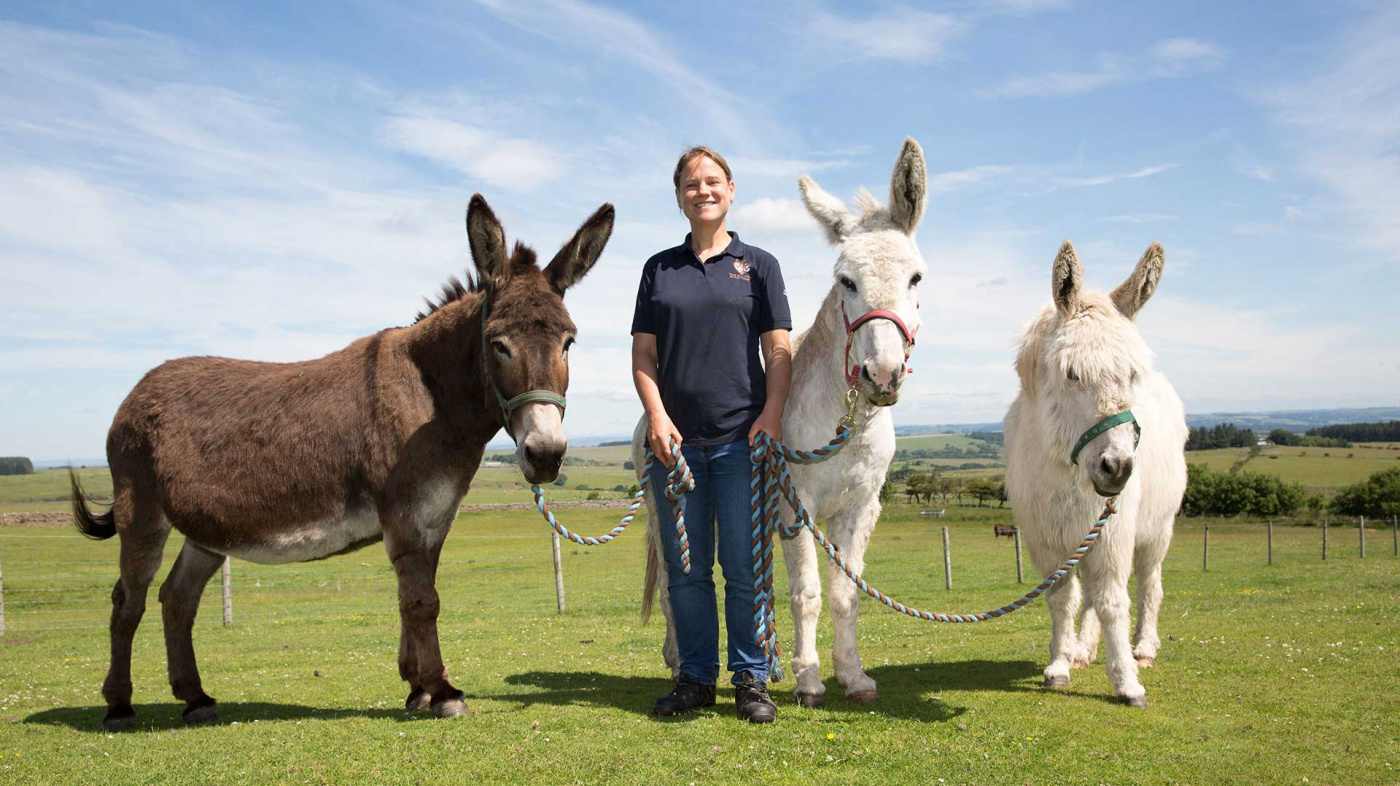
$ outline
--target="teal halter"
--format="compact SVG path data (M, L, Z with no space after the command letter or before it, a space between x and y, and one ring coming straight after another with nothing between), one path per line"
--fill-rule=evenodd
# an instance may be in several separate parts
M1105 418L1089 429L1080 437L1071 454L1071 464L1077 464L1077 458L1082 449L1100 435L1119 425L1132 422L1135 432L1134 449L1139 445L1142 430L1131 411L1125 411Z
M546 390L529 390L508 400L504 397L485 365L489 347L485 329L489 308L489 300L482 299L481 326L483 371L501 410L504 428L513 441L516 441L511 429L510 420L514 411L524 404L532 402L545 402L557 405L561 410L561 417L567 406L565 397Z

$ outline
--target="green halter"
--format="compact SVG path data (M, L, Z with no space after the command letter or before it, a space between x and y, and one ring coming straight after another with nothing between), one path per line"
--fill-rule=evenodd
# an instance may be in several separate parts
M483 371L501 410L504 428L513 441L516 441L511 429L510 422L512 413L522 405L532 402L545 402L557 405L561 410L561 417L567 406L565 397L546 390L529 390L508 400L504 396L487 369L483 365ZM481 315L482 358L484 363L488 356L489 344L486 335L486 323L489 312L489 301L483 299Z
M1105 418L1089 429L1080 437L1071 454L1071 464L1077 464L1077 458L1082 449L1100 435L1119 425L1132 422L1135 432L1134 449L1139 444L1142 430L1131 411L1125 411Z

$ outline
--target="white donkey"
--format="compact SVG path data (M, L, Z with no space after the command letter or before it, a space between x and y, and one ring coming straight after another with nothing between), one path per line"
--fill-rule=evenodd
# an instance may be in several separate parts
M1153 356L1132 319L1157 288L1165 261L1161 245L1151 244L1130 276L1110 295L1082 290L1083 272L1071 243L1063 243L1051 271L1053 303L1029 327L1021 341L1016 367L1022 388L1005 419L1008 494L1038 571L1047 576L1070 554L1100 515L1106 497L1118 496L1117 509L1088 555L1081 561L1071 579L1056 584L1046 594L1053 624L1049 664L1044 672L1045 687L1067 687L1071 666L1093 660L1101 617L1106 645L1107 670L1118 698L1133 706L1148 706L1137 668L1152 666L1160 645L1156 622L1162 597L1161 570L1187 480L1184 447L1188 434L1182 403L1166 377L1153 369ZM1130 644L1128 578L1135 570L1138 581L1138 627ZM1074 620L1082 583L1088 601L1081 639L1075 639ZM1112 416L1131 411L1141 433L1127 419L1093 437L1089 431Z
M839 251L832 282L812 328L794 338L793 377L783 419L783 442L803 450L827 445L846 410L846 396L854 378L860 383L854 435L839 453L821 464L791 466L792 481L812 517L825 520L826 532L856 572L863 571L865 550L882 508L878 496L895 449L894 424L888 407L896 402L906 370L907 350L919 326L917 285L928 270L913 237L926 203L926 168L921 148L911 137L905 141L893 172L888 209L863 188L857 195L858 217L806 175L798 180L804 202ZM821 608L819 557L809 534L782 540L796 632L790 648L798 702L807 707L821 707L826 699L814 637ZM843 574L828 564L827 578L835 636L833 657L837 679L850 699L865 704L878 699L876 683L864 672L857 646L857 589ZM652 502L648 507L648 562L643 617L647 618L658 584L667 625L664 658L675 675L679 665L668 593L661 577L667 572L657 537L676 537L674 531L660 533ZM645 418L634 432L633 457L641 484L646 437ZM792 524L793 512L783 503L783 524Z

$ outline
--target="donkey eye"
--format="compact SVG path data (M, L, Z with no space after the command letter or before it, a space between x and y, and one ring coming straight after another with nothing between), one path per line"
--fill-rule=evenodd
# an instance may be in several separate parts
M493 340L491 343L493 349L497 352L508 358L511 357L511 353L508 347L501 341L497 340Z
M568 337L565 341L563 347L563 352L568 353L570 349L575 343L574 337Z
M1069 369L1066 373L1067 379L1072 382L1078 383L1080 379L1077 373L1073 369Z
M1130 383L1133 385L1138 385L1140 378L1138 372L1135 370L1133 370L1130 375Z
M922 278L922 273L915 273L910 280L910 287L917 286L921 282Z
M855 283L845 276L841 276L839 280L842 286L852 293L858 292Z

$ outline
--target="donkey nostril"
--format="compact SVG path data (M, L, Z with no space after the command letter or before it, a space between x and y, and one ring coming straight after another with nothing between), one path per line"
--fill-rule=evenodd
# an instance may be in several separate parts
M1112 477L1116 474L1115 463L1107 457L1103 457L1100 462L1099 468L1102 474Z
M870 374L869 369L867 364L862 364L860 376L866 381L874 384L874 380Z

